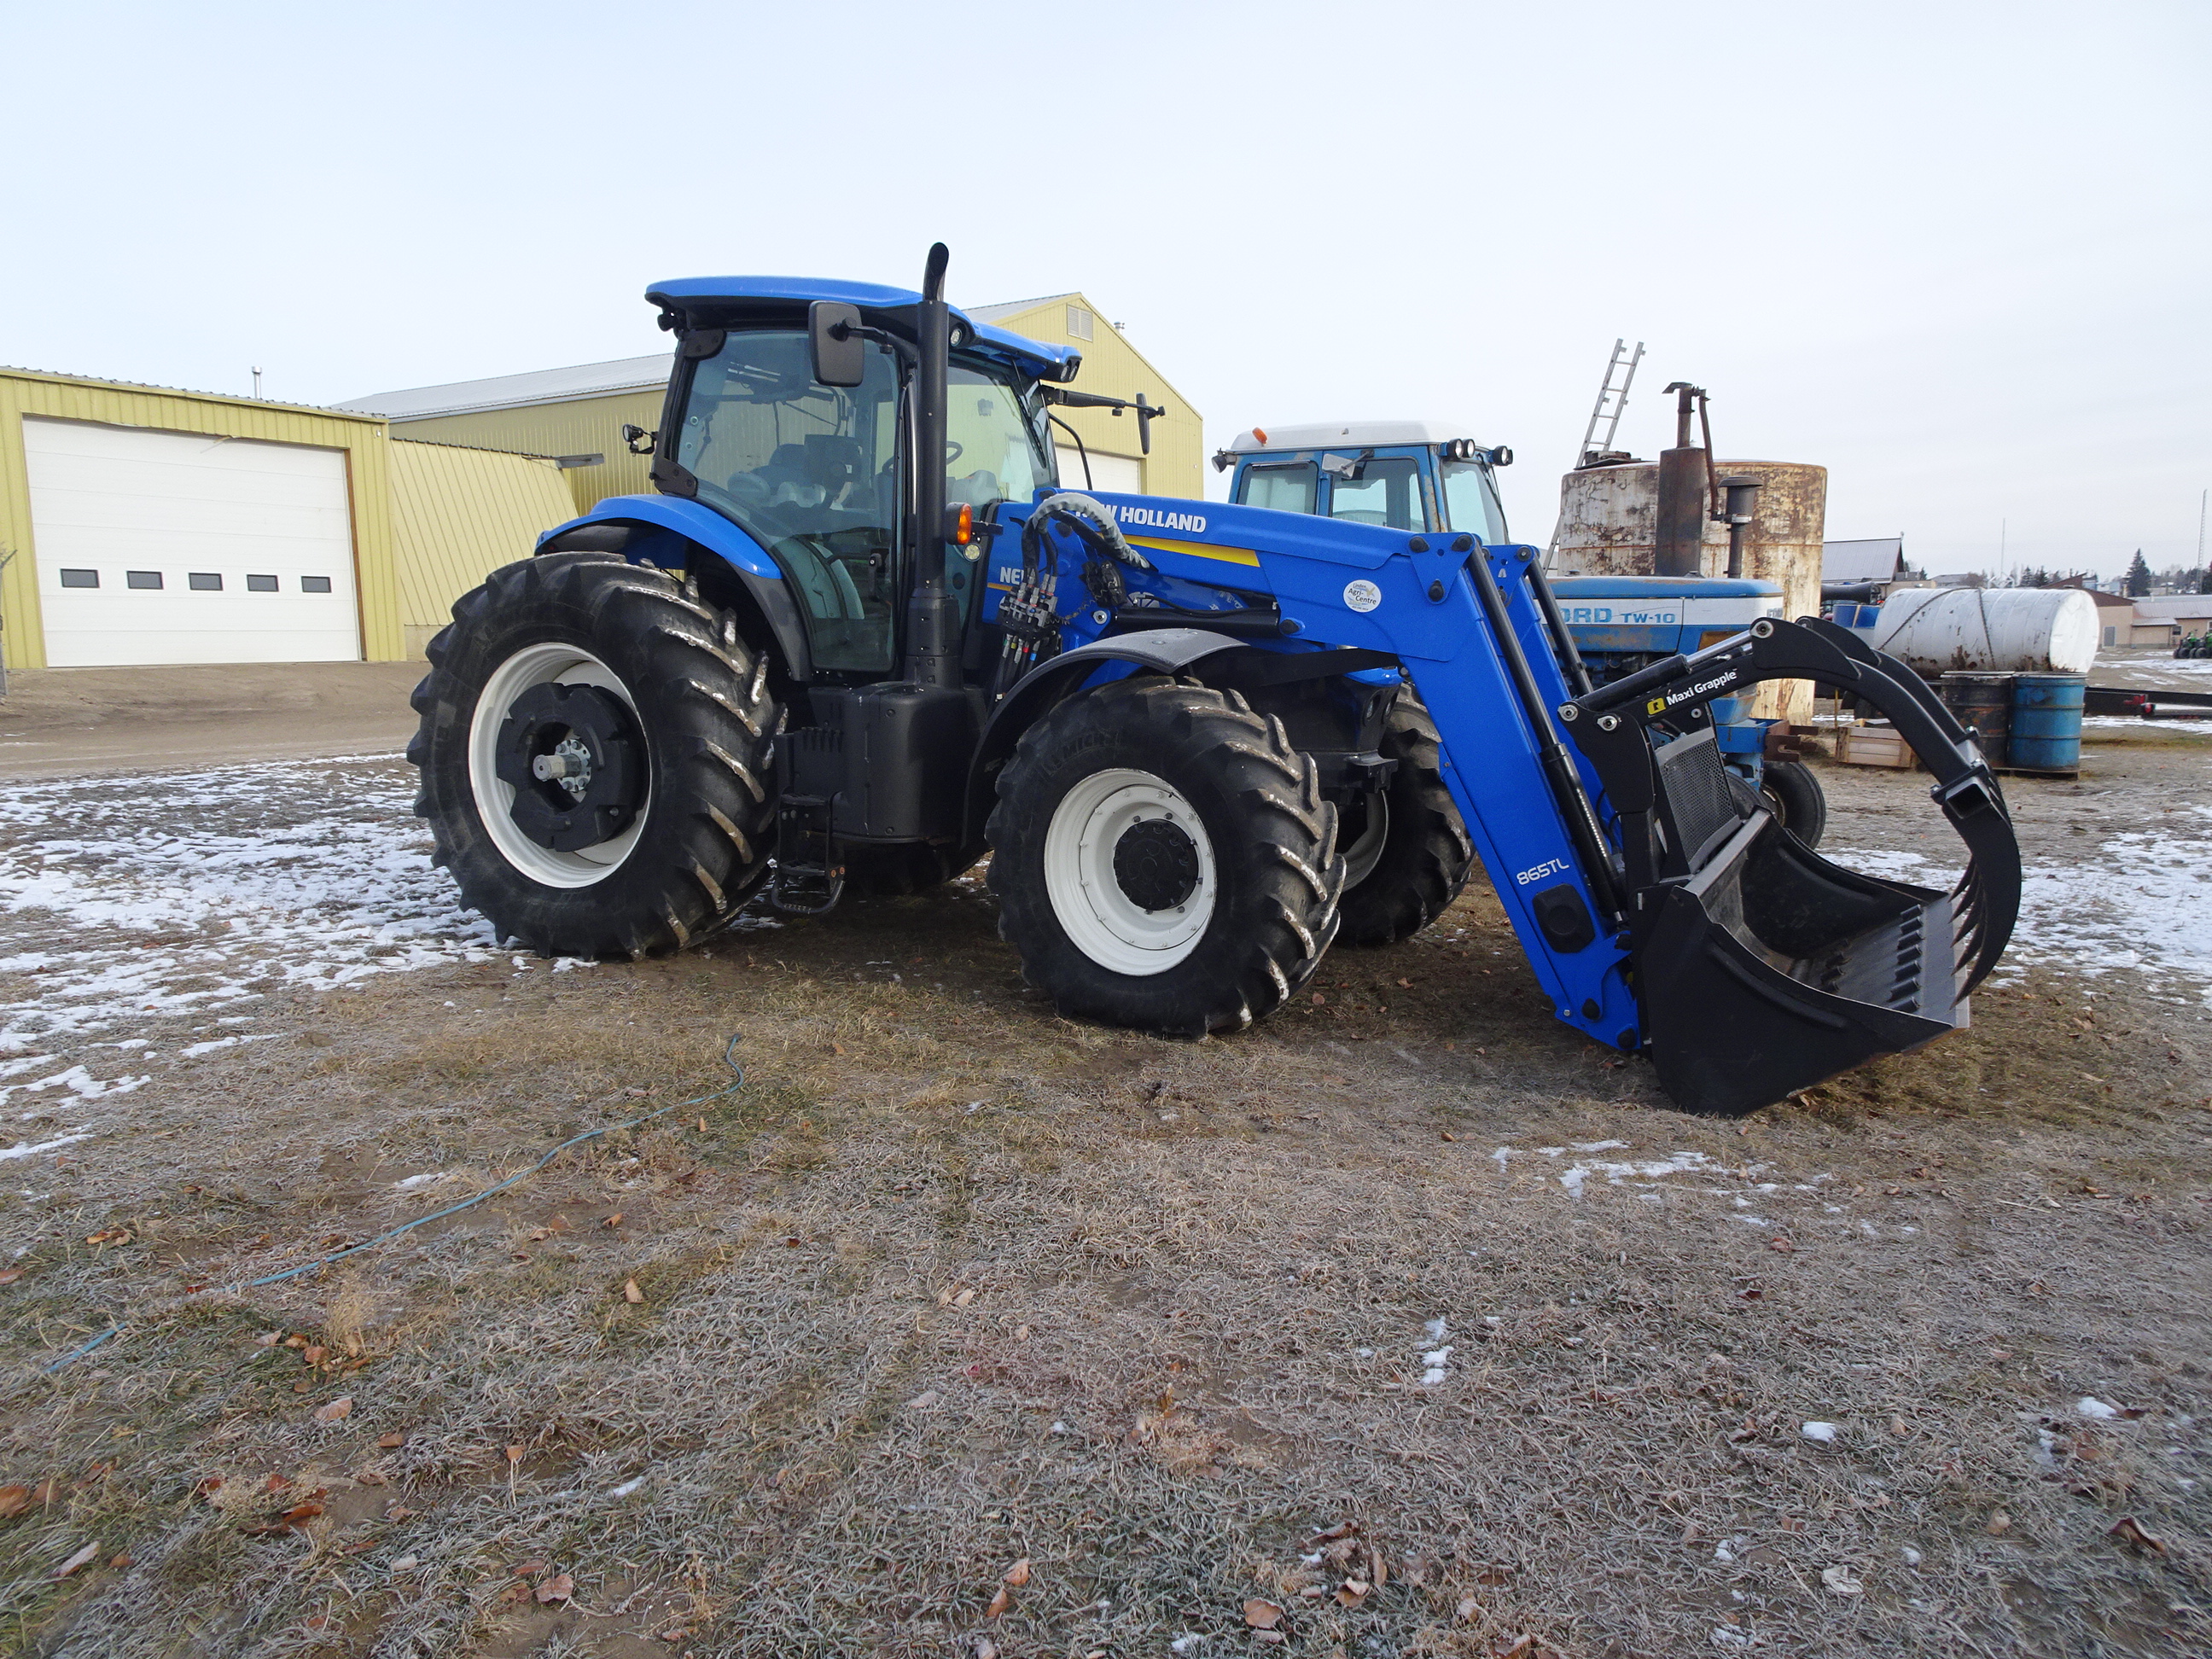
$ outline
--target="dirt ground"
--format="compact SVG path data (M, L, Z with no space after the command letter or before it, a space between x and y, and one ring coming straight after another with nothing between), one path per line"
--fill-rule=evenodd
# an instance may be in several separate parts
M416 724L406 698L424 672L420 660L400 663L345 663L15 671L7 676L8 693L0 704L0 781L75 777L90 773L151 770L276 757L389 752L404 744Z
M2101 730L2080 782L2010 781L2032 879L2021 945L1961 1036L1854 1073L1739 1123L1674 1111L1645 1069L1558 1025L1480 882L1435 928L1388 951L1333 953L1308 1000L1240 1037L1179 1045L1068 1024L1024 987L980 884L734 933L678 959L629 965L550 963L501 952L427 869L397 762L278 765L21 787L0 816L3 1108L15 1121L0 1211L0 1313L15 1354L0 1407L0 1646L34 1654L1169 1656L2190 1655L2212 1651L2206 1228L2212 1193L2212 1031L2203 856L2212 839L2212 732ZM1837 845L1892 869L1938 866L1949 852L1912 776L1826 767ZM463 1200L580 1133L702 1097L647 1124L572 1148L493 1199L301 1279L222 1292Z

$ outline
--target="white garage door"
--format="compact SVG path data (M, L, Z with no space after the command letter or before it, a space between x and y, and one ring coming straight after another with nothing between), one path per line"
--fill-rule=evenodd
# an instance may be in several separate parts
M337 451L171 432L27 418L23 422L38 580L50 666L356 660L361 657L345 456Z
M1106 453L1093 449L1089 452L1090 487L1102 492L1137 495L1144 494L1142 465L1137 459ZM1084 458L1073 447L1055 447L1060 483L1066 488L1080 491L1085 488Z

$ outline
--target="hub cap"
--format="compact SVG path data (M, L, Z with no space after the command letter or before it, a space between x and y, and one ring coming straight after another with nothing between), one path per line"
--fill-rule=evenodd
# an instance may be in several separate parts
M1211 842L1197 814L1181 793L1156 775L1130 769L1114 769L1091 775L1071 788L1054 811L1045 838L1044 871L1047 890L1060 924L1086 957L1113 971L1138 977L1164 972L1184 960L1197 945L1211 920L1217 889Z
M625 860L639 839L649 801L649 758L632 698L620 680L600 659L570 644L549 643L523 647L489 676L471 719L469 744L470 786L484 829L501 854L522 874L546 886L569 890L604 881Z

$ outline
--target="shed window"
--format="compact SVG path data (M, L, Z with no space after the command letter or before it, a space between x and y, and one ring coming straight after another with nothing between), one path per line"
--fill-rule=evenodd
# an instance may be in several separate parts
M220 573L191 573L188 577L188 584L191 590L204 592L222 592L225 584Z
M606 458L603 452L558 456L555 458L556 466L562 470L571 470L603 465Z
M58 572L59 582L62 588L96 588L100 586L97 569L63 568Z
M1092 340L1094 329L1093 314L1088 308L1070 305L1066 308L1066 331L1072 337L1086 341Z
M129 571L126 575L127 587L135 590L159 590L164 587L163 574L157 571Z
M274 592L279 590L279 581L277 577L272 574L249 574L246 578L246 591L258 592Z
M331 579L326 576L307 575L301 578L301 592L313 593L330 593L332 590Z

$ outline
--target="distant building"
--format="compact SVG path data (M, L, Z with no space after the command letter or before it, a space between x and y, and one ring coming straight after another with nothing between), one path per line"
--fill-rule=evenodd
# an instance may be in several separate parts
M1823 541L1822 549L1821 580L1824 586L1838 583L1875 583L1886 587L1905 574L1902 536L1885 538Z

